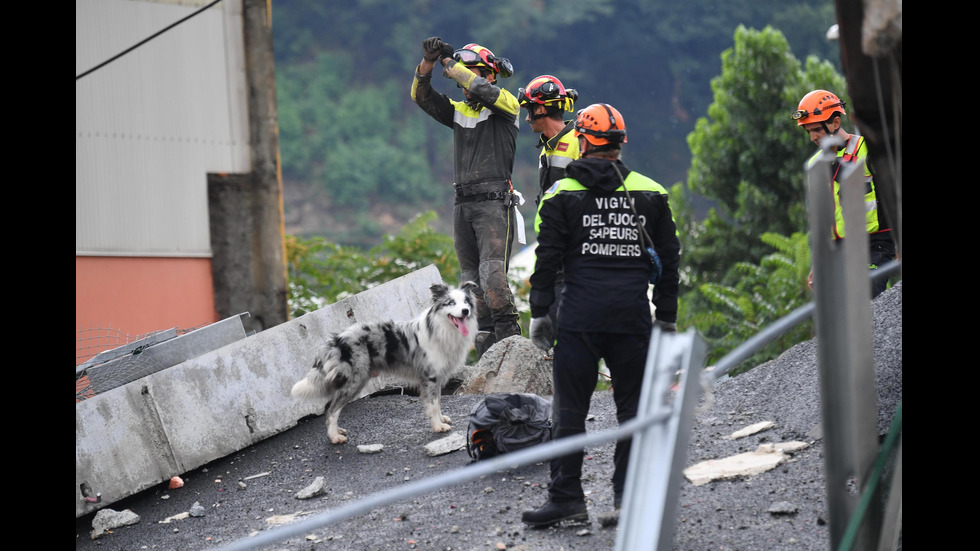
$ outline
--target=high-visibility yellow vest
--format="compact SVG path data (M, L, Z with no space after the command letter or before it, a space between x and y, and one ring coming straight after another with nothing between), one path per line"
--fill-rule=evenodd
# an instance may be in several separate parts
M844 219L841 204L841 190L838 178L845 163L854 163L860 160L864 160L864 173L863 180L865 184L864 206L866 222L866 230L870 235L889 228L880 228L879 219L878 204L873 176L867 161L867 147L865 139L860 135L852 134L845 147L837 151L837 161L833 168L832 190L834 202L835 220L833 230L834 236L837 240L845 237ZM821 155L818 151L808 162L811 167Z

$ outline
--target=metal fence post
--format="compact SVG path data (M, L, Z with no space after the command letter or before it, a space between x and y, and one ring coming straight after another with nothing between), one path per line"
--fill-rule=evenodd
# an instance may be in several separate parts
M650 425L638 431L633 437L630 459L615 548L621 551L643 549L671 549L680 484L685 463L694 409L701 391L701 371L705 363L706 345L703 339L692 330L682 334L662 332L656 328L652 333L637 417L667 415L665 422ZM676 394L671 401L671 388L674 383L675 373L679 374Z
M832 549L838 549L862 491L866 487L877 449L877 401L875 389L870 287L868 277L868 247L865 233L863 163L842 166L840 176L845 226L848 238L836 241L831 237L834 209L831 188L831 164L836 158L834 151L825 149L818 161L807 169L808 192L814 279L815 315L825 450L825 465ZM875 549L881 525L881 508L876 506L869 513L855 540L854 549Z

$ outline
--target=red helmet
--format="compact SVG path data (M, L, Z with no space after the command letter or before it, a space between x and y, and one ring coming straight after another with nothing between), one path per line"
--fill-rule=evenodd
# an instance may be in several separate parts
M575 133L576 137L584 136L587 141L595 146L623 143L627 142L625 123L619 111L609 104L593 104L578 112L575 125Z
M797 110L792 114L792 118L797 120L797 126L802 126L813 123L824 122L830 119L835 112L846 115L844 102L831 92L824 90L814 90L803 97L800 102Z
M559 79L550 75L541 75L531 80L526 87L518 89L518 100L521 107L531 109L533 105L543 105L547 107L554 107L564 111L572 111L574 107L574 101L579 96L574 89L566 89Z
M498 58L488 49L473 42L454 52L453 59L467 67L478 67L487 69L495 74L499 74L505 78L513 75L513 67L510 61L505 58Z

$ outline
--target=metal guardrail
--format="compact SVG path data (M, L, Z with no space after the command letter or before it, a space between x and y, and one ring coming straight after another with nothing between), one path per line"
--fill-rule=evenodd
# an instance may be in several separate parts
M882 533L885 523L880 494L882 487L874 477L873 465L880 454L878 435L878 407L875 381L871 289L868 280L869 251L864 232L866 225L865 191L867 186L863 161L839 164L835 176L831 176L838 159L834 147L841 144L840 137L829 137L820 142L823 149L816 162L806 167L808 212L810 222L815 304L814 314L822 412L824 458L831 547L835 549L846 543L849 548L872 551L891 536ZM828 182L839 180L843 219L849 237L837 240L831 239L836 214L833 197L828 191ZM872 506L859 510L862 497L867 494ZM852 520L859 512L862 518L851 530Z

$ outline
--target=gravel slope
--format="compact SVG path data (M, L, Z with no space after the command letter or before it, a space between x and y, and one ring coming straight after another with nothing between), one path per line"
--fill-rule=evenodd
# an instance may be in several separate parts
M340 507L406 482L439 475L471 463L465 450L428 458L422 446L442 436L429 433L416 397L383 396L358 401L346 408L340 419L351 440L344 446L332 446L327 441L322 417L305 420L288 431L185 475L183 488L169 491L164 484L115 504L113 510L129 509L141 517L139 522L91 540L93 514L76 520L76 550L188 550L221 548L291 520ZM824 550L829 548L821 441L816 439L820 416L815 342L809 341L792 348L777 359L739 376L721 380L698 411L689 447L688 464L754 450L759 444L795 440L813 443L776 469L757 475L695 486L682 481L674 543L674 550L755 550L759 549ZM598 517L612 509L611 473L612 443L587 450L584 475L591 516L589 524L535 530L520 523L521 511L540 505L546 497L547 465L541 464L505 470L459 486L378 508L372 512L283 541L267 549L393 549L513 549L536 550L613 549L617 528L602 526ZM874 300L875 344L880 433L886 433L902 393L902 312L901 284ZM464 430L466 417L481 395L443 396L443 412L454 419L454 430ZM595 393L589 430L615 427L614 407L610 392ZM774 428L736 441L722 437L759 421L773 421ZM318 477L325 478L327 491L314 499L300 500L294 495ZM360 444L384 444L381 454L356 453ZM179 518L198 503L204 515ZM776 503L790 512L769 512Z

